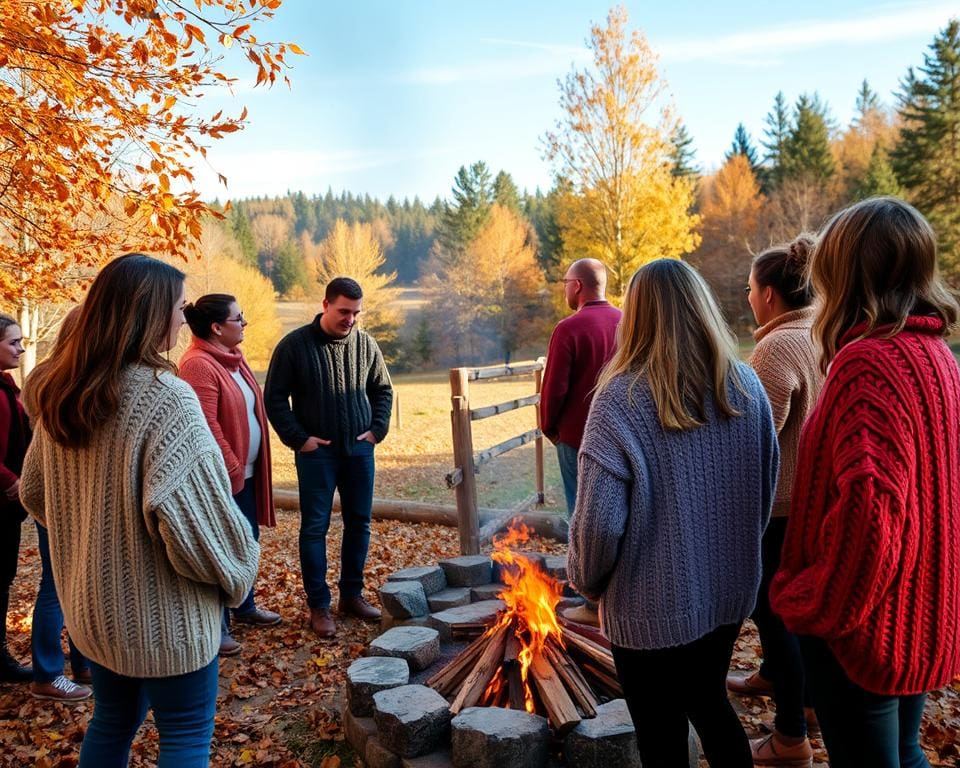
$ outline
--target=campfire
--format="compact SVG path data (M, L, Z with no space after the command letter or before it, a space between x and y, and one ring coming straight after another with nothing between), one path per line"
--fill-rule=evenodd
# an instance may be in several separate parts
M451 701L450 710L455 715L468 706L490 706L524 710L545 715L557 733L564 733L585 718L594 718L599 703L622 696L608 642L597 630L564 620L555 610L562 599L562 585L540 569L539 563L510 548L528 542L531 530L521 523L494 541L493 560L500 564L504 586L499 596L507 606L490 625L462 625L453 629L461 637L479 634L468 647L428 680L426 684Z

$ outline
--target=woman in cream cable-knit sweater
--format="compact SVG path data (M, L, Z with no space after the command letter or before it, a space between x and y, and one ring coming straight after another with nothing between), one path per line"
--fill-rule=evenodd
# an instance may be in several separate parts
M150 706L159 732L161 768L199 768L208 764L216 700L222 604L237 605L246 597L256 575L259 549L231 497L231 487L221 455L190 386L176 378L164 353L173 347L183 322L184 275L175 268L141 254L128 254L108 264L94 281L78 320L80 331L70 336L58 356L34 383L39 410L37 429L21 475L21 498L28 511L48 529L53 571L71 638L91 662L96 707L79 756L82 768L126 767L130 745Z

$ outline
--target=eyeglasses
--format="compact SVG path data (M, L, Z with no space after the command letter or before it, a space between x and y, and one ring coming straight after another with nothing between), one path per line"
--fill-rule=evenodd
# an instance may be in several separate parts
M748 295L750 294L752 289L750 285L748 285L744 287L744 293Z
M233 318L226 318L225 322L236 322L242 325L246 324L247 321L245 320L244 316L241 312L237 317Z
M565 284L572 282L579 282L582 280L579 278L563 278L561 282Z

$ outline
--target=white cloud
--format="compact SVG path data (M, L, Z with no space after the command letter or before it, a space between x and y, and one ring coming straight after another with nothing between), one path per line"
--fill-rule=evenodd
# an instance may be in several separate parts
M947 3L940 2L909 7L888 6L875 9L872 15L849 19L811 20L755 29L739 33L706 38L681 38L653 43L654 48L666 61L681 62L722 59L753 66L767 57L781 53L794 52L830 45L845 47L890 41L919 34L930 34L944 26L949 18L960 10L955 2Z

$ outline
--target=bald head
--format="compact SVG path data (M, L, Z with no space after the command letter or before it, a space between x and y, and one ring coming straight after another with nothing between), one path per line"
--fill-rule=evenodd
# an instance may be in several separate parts
M605 299L605 293L607 278L606 268L598 259L586 258L573 262L565 273L564 282L568 288L567 293L568 305L573 309L577 309L587 302Z

